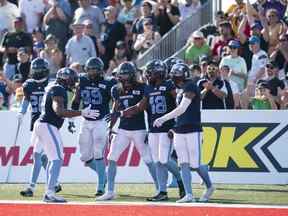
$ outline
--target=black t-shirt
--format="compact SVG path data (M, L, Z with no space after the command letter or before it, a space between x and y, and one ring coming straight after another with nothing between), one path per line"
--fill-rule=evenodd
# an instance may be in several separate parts
M28 78L30 70L30 66L31 64L29 60L28 62L22 63L18 63L17 66L17 73L21 74L22 76L22 82L25 82Z
M286 61L285 58L281 52L281 51L278 50L275 57L275 61L278 66L280 70L286 67L288 66L286 65L285 64Z
M169 18L167 12L166 13L166 8L162 9L159 9L159 14L160 15L156 16L157 23L159 27L159 32L161 36L162 36L168 32L174 25ZM179 8L173 5L171 5L171 14L174 15L180 16L180 13Z
M32 51L33 45L32 35L30 33L22 32L13 32L11 33L9 32L5 34L2 43L2 47L8 48L11 47L19 48L22 47L27 47L31 49ZM8 60L8 64L16 64L17 62L17 53L8 53L7 56Z
M144 19L150 18L151 20L152 18L153 26L153 30L156 31L158 30L156 25L157 25L154 15L150 15L152 16L142 17L137 19L133 22L132 29L132 33L137 34L142 34L144 32L143 27L143 23Z

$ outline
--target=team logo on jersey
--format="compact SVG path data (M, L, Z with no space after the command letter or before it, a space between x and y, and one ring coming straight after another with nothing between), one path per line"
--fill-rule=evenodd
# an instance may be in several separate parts
M138 90L134 90L133 89L132 94L136 95L140 95L142 93Z
M159 89L161 91L166 91L167 87L166 89L166 86L160 86Z

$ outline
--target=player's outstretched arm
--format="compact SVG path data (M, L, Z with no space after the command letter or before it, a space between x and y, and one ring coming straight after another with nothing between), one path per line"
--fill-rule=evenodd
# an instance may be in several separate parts
M160 127L167 121L171 119L173 119L183 114L187 109L191 103L194 97L195 97L195 93L191 92L188 92L184 93L184 94L180 104L175 109L161 117L155 120L153 124L154 127Z
M143 99L135 105L130 107L129 107L123 111L121 111L121 116L128 117L130 117L136 114L145 110L147 106L148 102L148 98L147 97L143 97Z
M95 119L100 116L99 110L91 110L91 105L81 111L69 110L64 108L64 98L60 96L54 96L52 100L53 100L53 102L52 106L54 111L58 116L66 118L70 118L74 117L81 116L89 118Z

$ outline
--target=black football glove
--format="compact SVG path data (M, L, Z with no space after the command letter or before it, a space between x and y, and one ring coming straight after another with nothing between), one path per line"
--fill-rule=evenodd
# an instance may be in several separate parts
M109 122L113 120L115 121L117 118L121 116L121 114L118 110L117 112L110 113L106 115L105 116L104 118L106 122Z
M76 127L73 121L69 121L68 124L68 131L73 134L75 131L76 133Z

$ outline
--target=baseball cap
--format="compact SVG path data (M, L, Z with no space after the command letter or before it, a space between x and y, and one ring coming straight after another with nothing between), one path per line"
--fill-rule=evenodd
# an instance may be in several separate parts
M45 39L44 41L45 43L49 41L53 40L57 42L57 40L55 36L51 34L48 34Z
M199 62L202 63L206 62L207 63L210 61L209 57L207 55L203 55L199 57Z
M232 48L240 48L241 46L240 42L237 40L231 40L228 44L229 47Z
M262 28L261 24L259 22L255 22L250 26L252 30L253 29L256 28L261 30Z
M204 38L204 34L200 31L194 31L192 35L193 38Z
M118 49L125 48L125 42L123 41L118 41L116 44L116 48Z
M222 26L225 27L223 26L227 27L231 27L231 23L228 21L223 21L219 23L219 26Z
M22 53L26 53L27 54L28 52L27 48L23 47L19 47L21 48L18 48L17 53L18 51L18 54Z
M257 36L251 36L249 39L249 44L260 44L260 38Z
M19 16L15 18L14 22L23 22L23 18L20 16Z
M91 25L94 23L89 19L85 19L87 20L84 20L82 24L86 26Z
M110 5L104 8L104 13L106 11L110 11L115 9L115 7L114 7Z
M152 4L148 1L143 1L142 4L142 6L148 6L151 10L153 8Z
M84 26L83 22L80 21L80 19L78 19L74 21L71 25L72 28L78 26Z
M150 18L144 18L143 20L143 24L148 24L152 25L153 23L152 19Z

